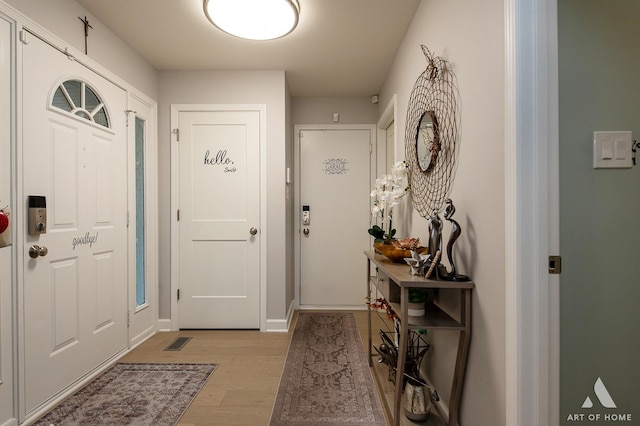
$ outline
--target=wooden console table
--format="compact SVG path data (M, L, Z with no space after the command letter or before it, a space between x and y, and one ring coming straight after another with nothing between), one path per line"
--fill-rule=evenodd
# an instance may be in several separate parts
M400 318L400 331L395 386L392 410L383 394L383 400L393 425L399 425L404 416L402 409L403 379L405 368L409 330L419 329L438 330L459 330L458 346L448 409L443 401L433 401L444 424L451 426L459 426L459 410L464 377L469 349L471 332L471 295L474 285L472 281L462 282L428 280L421 276L411 275L409 265L394 263L385 257L372 251L364 251L367 258L367 298L371 301L373 288L379 291ZM407 312L409 288L438 289L454 289L460 291L460 321L456 320L434 303L427 304L425 316L420 317L408 316ZM371 309L368 309L368 352L369 366L373 367L373 357L379 355L372 353ZM372 372L379 385L381 380L376 369L372 367ZM377 268L377 273L372 276L372 264Z

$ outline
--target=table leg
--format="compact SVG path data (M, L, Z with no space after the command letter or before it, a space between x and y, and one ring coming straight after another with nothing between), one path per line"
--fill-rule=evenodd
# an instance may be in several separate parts
M398 355L395 378L396 382L394 417L395 425L399 425L403 394L403 390L402 385L404 381L404 372L407 353L408 330L407 323L408 319L407 315L408 297L408 288L402 286L401 291L401 317L399 342Z

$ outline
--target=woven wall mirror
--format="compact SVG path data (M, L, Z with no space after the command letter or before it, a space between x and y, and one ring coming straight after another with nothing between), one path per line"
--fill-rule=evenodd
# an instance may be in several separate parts
M422 217L429 219L441 211L451 189L455 169L458 115L453 76L446 61L431 54L427 47L421 46L427 62L427 67L419 76L413 88L408 105L405 136L405 156L408 165L413 204Z

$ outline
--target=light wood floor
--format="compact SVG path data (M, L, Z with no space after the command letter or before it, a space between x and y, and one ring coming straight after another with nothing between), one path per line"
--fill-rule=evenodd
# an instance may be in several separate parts
M263 333L251 330L185 330L178 332L163 332L155 335L121 359L120 362L148 362L215 363L219 365L180 421L179 426L206 425L249 425L253 426L268 425L279 384L294 326L296 316L290 331L286 333ZM188 336L193 337L181 351L163 351L179 336ZM362 340L366 342L366 311L354 311Z

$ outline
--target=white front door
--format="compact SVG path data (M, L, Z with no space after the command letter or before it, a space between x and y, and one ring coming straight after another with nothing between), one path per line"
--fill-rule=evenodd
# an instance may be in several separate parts
M124 91L35 37L29 37L29 43L23 45L23 86L22 201L26 209L31 195L46 201L46 234L28 235L27 229L21 230L25 252L23 269L24 319L24 387L27 414L123 350L127 348L127 156L125 121L126 95ZM30 247L38 257L31 258Z
M261 110L225 110L183 111L178 113L179 191L179 328L260 328L260 142Z
M371 247L371 240L368 232L371 216L371 188L375 130L374 126L363 128L346 128L339 126L325 129L299 129L297 133L299 145L299 178L300 192L299 199L300 219L300 305L309 307L321 306L364 307L366 265L363 252ZM304 218L308 213L308 223Z

